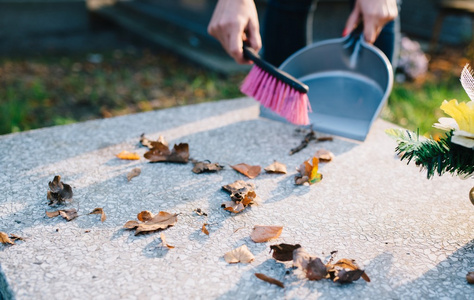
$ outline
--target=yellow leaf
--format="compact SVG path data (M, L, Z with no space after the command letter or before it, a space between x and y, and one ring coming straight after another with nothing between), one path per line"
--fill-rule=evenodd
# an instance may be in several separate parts
M126 160L139 160L140 158L141 157L137 154L139 153L134 153L127 151L123 151L116 155L119 159Z
M322 174L318 173L318 168L319 160L317 157L313 157L312 162L313 163L312 168L310 174L309 181L311 184L314 183L318 182L322 180Z

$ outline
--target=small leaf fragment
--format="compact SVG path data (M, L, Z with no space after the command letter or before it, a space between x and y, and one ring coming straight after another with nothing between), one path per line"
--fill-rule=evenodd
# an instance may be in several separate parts
M139 213L137 218L147 221L142 222L133 220L129 221L124 224L124 228L129 229L135 229L135 235L136 235L142 232L155 231L161 229L165 229L176 224L177 220L177 214L171 214L167 212L161 211L156 215L154 215L148 211L144 211Z
M282 288L284 288L284 284L280 281L274 278L268 276L262 273L255 273L255 276L261 280L262 280L271 284L277 285L278 286Z
M4 244L9 244L13 245L15 244L14 241L11 240L8 235L4 232L0 232L0 242Z
M282 261L289 261L293 260L293 251L299 248L301 248L301 245L297 244L294 245L282 243L283 244L271 245L270 247L272 251L273 251L272 256L275 260Z
M469 284L474 284L474 271L470 271L472 272L468 272L466 276L466 279Z
M333 160L335 156L332 152L331 152L327 150L321 149L317 151L314 156L318 158L320 162L329 162Z
M212 163L208 161L199 161L193 160L194 167L193 167L192 171L197 174L201 173L212 172L216 172L222 170L224 167L221 165L217 163Z
M105 212L104 213L103 208L95 208L94 210L89 213L90 214L100 214L101 216L101 222L104 222L107 218Z
M116 155L117 158L124 160L139 160L140 158L139 154L135 152L131 153L133 152L125 151L125 150Z
M205 227L208 226L208 223L204 223L202 226L201 230L204 234L209 235L209 232L208 229Z
M207 216L207 213L203 211L199 208L197 208L193 210L197 215L202 216Z
M14 234L10 234L10 238L12 241L16 241L19 240L24 241L24 238Z
M48 205L52 206L55 205L62 204L67 200L68 200L72 199L73 193L71 186L60 181L61 177L57 174L53 179L53 181L48 182L48 185L50 189L47 193L47 198L49 201Z
M233 250L226 253L225 252L224 258L227 263L240 263L238 262L245 263L249 263L254 260L254 256L249 250L245 244Z
M259 243L267 242L268 241L272 239L278 238L281 235L283 228L282 226L269 226L255 225L251 234L251 238L254 242Z
M265 171L269 173L273 173L286 174L287 172L286 165L277 161L273 161L275 162L264 168Z
M133 169L128 173L127 174L127 180L130 182L132 178L139 176L141 173L141 169L139 168L135 168Z
M50 218L53 218L59 216L60 212L59 214L59 210L51 212L46 211L46 215Z
M230 167L237 171L251 179L255 178L256 177L260 174L261 168L261 167L257 165L253 166L243 163L239 163L241 164L234 165Z
M166 238L164 234L165 233L160 233L160 237L162 242L162 247L170 249L176 248L174 246L170 245L166 242Z

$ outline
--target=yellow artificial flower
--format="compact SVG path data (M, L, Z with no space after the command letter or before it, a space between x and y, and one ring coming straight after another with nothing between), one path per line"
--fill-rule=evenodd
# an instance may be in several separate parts
M444 100L440 108L447 114L451 116L456 122L458 126L459 130L468 132L474 134L474 103L473 101L457 103L459 102L455 99L448 101Z

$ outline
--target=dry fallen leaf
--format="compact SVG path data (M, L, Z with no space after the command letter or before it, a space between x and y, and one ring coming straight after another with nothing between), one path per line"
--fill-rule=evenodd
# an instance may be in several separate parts
M207 161L202 161L192 160L194 166L192 170L195 174L210 172L216 172L222 170L224 167L221 165L217 163L211 163L210 161L206 160Z
M224 258L227 263L240 263L238 262L245 263L249 263L254 260L254 256L249 250L245 244L233 250L226 253L225 252Z
M320 162L328 162L332 161L335 157L335 155L331 152L327 150L321 149L317 151L314 156L318 158Z
M106 215L104 211L103 212L103 208L95 208L94 210L89 213L90 214L100 214L101 216L101 222L104 222L106 219Z
M119 159L126 160L139 160L140 158L139 154L135 152L131 153L133 152L126 151L125 150L116 155Z
M335 282L345 283L349 283L358 280L361 276L365 281L370 282L370 279L364 270L360 269L358 265L355 262L355 260L344 259L340 259L339 261L334 264L328 264L327 267L329 274L331 278Z
M0 242L4 244L9 244L13 245L15 244L9 237L6 233L2 232L0 232Z
M270 247L272 251L273 251L272 256L275 260L282 261L289 261L293 260L293 251L301 247L302 246L298 244L294 245L288 244L281 243L283 244L271 245Z
M309 161L309 160L300 165L300 167L296 170L300 173L295 176L295 184L300 185L307 183L311 184L316 183L322 180L323 177L322 174L318 173L318 168L319 160L317 157L313 157L312 160L312 166Z
M469 284L474 284L474 272L470 271L472 272L468 272L466 276L466 279Z
M284 288L284 284L280 281L274 278L268 276L262 273L255 273L255 276L260 279L269 283L272 284L276 285L282 288Z
M24 241L24 238L23 238L19 236L14 234L10 234L10 239L13 241L15 241L19 240Z
M208 226L208 223L204 223L202 226L201 230L204 234L209 235L209 232L208 229L205 227Z
M70 208L72 209L63 210L59 210L51 212L46 211L46 215L50 218L52 218L56 217L60 215L61 216L68 221L70 221L78 217L77 210L74 208Z
M278 238L281 234L283 227L281 226L267 226L255 225L251 234L251 238L254 242L259 243L267 242L268 241L272 239Z
M221 204L221 207L225 208L223 209L225 210L234 213L239 213L245 209L245 206L241 203L237 203L233 201L226 201Z
M286 174L287 172L286 165L277 161L273 161L275 162L264 168L265 171L269 173L273 173Z
M154 215L148 211L144 211L138 214L138 218L144 220L143 222L131 220L124 224L124 228L131 229L135 229L135 235L139 234L140 232L144 232L153 231L161 229L165 229L170 226L173 226L177 221L177 214L171 214L167 212L161 211L156 215Z
M144 154L144 157L152 162L170 162L183 163L187 163L189 159L189 145L186 143L175 144L172 150L169 149L169 147L161 142L157 141L158 142L152 142L153 147L149 151Z
M67 200L71 200L73 196L73 192L71 186L62 182L61 177L58 175L53 178L53 180L48 183L50 189L47 193L47 199L51 202L47 203L51 206L55 205L62 204Z
M255 178L256 177L260 174L261 168L261 167L257 165L253 166L243 163L239 163L241 164L234 165L230 167L237 171L251 179Z
M238 180L231 184L226 185L221 187L226 191L229 192L231 197L232 201L225 201L221 206L226 210L235 213L241 212L243 210L249 205L256 203L259 199L254 190L256 186L252 183L247 183L241 180Z
M168 244L167 245L166 239L164 233L160 233L160 237L162 242L161 246L164 248L172 249L175 248L175 247Z
M168 144L163 136L160 135L157 141L152 141L145 137L145 136L144 132L140 137L140 144L150 149L151 149L154 147L154 143L158 142L166 146L168 146Z
M131 181L131 179L140 175L141 173L141 169L139 168L135 168L131 170L127 175L127 180L130 181Z
M305 272L306 276L309 280L320 280L326 277L328 273L326 267L319 257L310 255L302 248L298 248L293 251L293 262L294 266L300 268Z

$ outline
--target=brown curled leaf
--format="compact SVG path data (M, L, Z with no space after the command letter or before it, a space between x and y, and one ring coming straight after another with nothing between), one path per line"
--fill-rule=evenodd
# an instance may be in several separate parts
M154 143L160 143L166 146L168 146L168 144L163 136L160 135L157 141L153 141L146 138L144 132L140 137L140 144L150 149L151 149L154 147Z
M255 276L261 280L262 280L271 284L277 285L278 286L282 288L284 288L284 284L280 281L274 278L268 276L262 273L255 273Z
M216 172L222 170L224 167L221 165L217 163L212 163L209 161L199 161L193 160L194 167L193 167L192 171L197 174L201 173L212 172Z
M286 174L287 172L286 165L277 161L273 161L275 162L264 168L265 171L269 173L273 173Z
M141 173L141 169L139 168L135 168L133 169L128 173L127 174L127 180L130 182L132 178L139 176Z
M124 160L139 160L140 158L139 154L135 152L132 152L126 151L125 150L116 155L117 158Z
M221 187L231 194L230 195L231 199L237 203L241 203L245 206L253 204L258 201L258 197L255 192L255 185L252 183L248 183L242 180L238 180L233 183Z
M74 208L70 208L72 209L64 210L59 210L59 212L60 216L61 216L68 221L70 221L78 217L78 214L76 209Z
M283 228L282 226L269 226L255 225L251 234L251 238L254 242L259 243L261 243L269 241L269 240L278 238L281 235Z
M189 159L189 145L186 143L175 144L171 151L168 146L160 142L152 142L153 148L144 154L144 157L151 162L168 162L183 163L187 163Z
M90 214L100 214L101 216L101 222L104 222L107 218L105 213L103 209L104 208L96 208L89 213Z
M356 260L342 259L334 264L328 264L327 268L331 278L334 282L345 283L349 283L358 280L361 276L365 281L370 282L370 279L364 270L360 269L358 265L354 262Z
M59 216L59 210L51 212L46 211L46 214L49 218L53 218Z
M237 171L251 179L255 178L256 177L260 174L261 168L261 167L257 165L253 166L243 163L239 163L241 164L234 165L230 167Z
M48 184L50 190L48 191L47 192L47 198L49 201L48 205L52 206L54 205L58 205L62 204L68 200L72 199L73 195L73 192L71 186L61 181L61 176L57 175L53 178L53 181L50 181Z
M24 241L24 238L14 234L10 234L10 238L12 241L16 241L19 240Z
M177 214L171 214L167 212L161 211L156 215L150 213L146 211L148 213L141 212L139 214L144 222L136 221L132 220L124 224L124 228L131 229L135 229L135 235L140 234L138 233L144 232L155 231L161 229L165 229L176 224L177 220ZM152 215L153 215L150 220L150 214Z
M332 161L335 157L335 155L331 152L327 150L321 149L317 151L314 156L318 158L320 162L322 162L326 163Z
M310 280L320 280L327 277L328 272L326 267L319 257L313 256L307 253L304 248L298 248L293 251L293 264L297 267L304 271L306 276Z
M9 244L13 245L15 244L14 241L11 240L8 235L4 232L0 232L0 242L4 244Z
M205 227L208 226L208 223L204 223L202 226L201 230L204 234L209 235L209 232L208 229Z
M241 203L237 203L233 201L226 201L222 203L221 206L225 210L234 213L239 213L245 209L245 206Z
M233 250L226 253L225 252L224 258L227 263L240 263L238 262L245 263L249 263L254 260L254 256L249 250L245 244Z
M282 261L289 261L293 260L293 251L299 248L301 248L301 245L297 244L294 245L282 243L282 244L271 245L270 248L273 253L272 252L272 256L275 260Z

